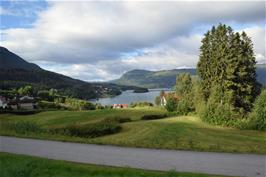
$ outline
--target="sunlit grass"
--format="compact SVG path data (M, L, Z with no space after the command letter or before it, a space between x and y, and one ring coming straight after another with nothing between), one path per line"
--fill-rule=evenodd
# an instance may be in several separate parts
M68 162L56 160L50 160L46 159L22 155L17 155L5 153L0 153L0 163L1 171L0 176L7 177L145 177L206 177L215 176L213 175L197 174L189 173L167 172L149 171L145 170L141 170L126 168L122 168L103 166L90 165L77 163Z
M1 128L0 133L4 135L27 137L45 139L79 142L87 143L106 144L135 147L172 149L203 151L228 152L251 153L266 153L266 132L247 130L241 130L210 125L203 122L196 116L187 116L173 117L156 120L140 120L142 115L149 114L163 114L166 112L162 109L152 108L139 108L137 109L105 110L87 111L76 112L74 111L55 111L43 112L33 115L22 116L14 115L0 115L1 117L0 122L11 121L32 121L44 128L58 127L66 125L90 123L91 122L96 122L108 117L113 117L117 116L122 117L129 117L134 121L121 124L122 128L121 132L115 134L103 136L95 138L85 138L66 136L58 134L38 133L18 134L13 131L7 130L3 127Z

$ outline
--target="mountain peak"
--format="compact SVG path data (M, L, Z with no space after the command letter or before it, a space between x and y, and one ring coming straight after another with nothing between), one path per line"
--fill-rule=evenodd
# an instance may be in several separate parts
M4 47L0 46L0 51L8 51L8 49Z
M38 65L31 63L28 62L23 59L17 55L9 51L7 48L0 46L0 69L16 69L33 70L42 70Z

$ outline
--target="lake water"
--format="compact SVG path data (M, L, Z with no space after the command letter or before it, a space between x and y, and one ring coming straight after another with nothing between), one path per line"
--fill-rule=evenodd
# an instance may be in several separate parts
M123 93L119 95L114 97L106 98L101 98L97 100L89 100L94 103L99 103L103 105L123 104L129 104L133 102L149 102L154 103L156 96L158 96L160 94L161 90L165 90L163 91L168 92L171 90L169 89L149 89L149 92L143 93L134 93L133 90L130 90L122 92Z

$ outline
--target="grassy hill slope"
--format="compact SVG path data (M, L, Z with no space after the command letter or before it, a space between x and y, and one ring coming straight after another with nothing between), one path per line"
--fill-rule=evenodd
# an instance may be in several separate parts
M123 146L152 148L173 149L204 151L227 152L252 153L259 153L266 154L266 150L265 146L266 140L266 132L250 130L242 130L209 125L203 122L196 116L186 116L172 117L155 120L141 120L142 115L161 114L165 114L166 110L155 107L153 108L135 108L116 110L106 110L84 111L53 111L43 112L36 114L19 116L21 115L2 114L0 120L0 134L5 135L36 138L58 140L78 142L100 144L107 144ZM132 122L122 123L122 130L118 133L92 138L86 138L56 134L29 132L23 133L8 129L8 126L5 126L7 122L18 122L23 121L34 122L42 128L52 128L73 125L93 123L100 121L106 118L113 118L115 117L126 117L131 118Z

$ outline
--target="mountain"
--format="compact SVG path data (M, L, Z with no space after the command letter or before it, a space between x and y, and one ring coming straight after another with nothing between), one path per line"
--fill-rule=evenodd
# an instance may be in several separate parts
M179 73L181 73L185 72L195 76L196 75L196 71L195 67L190 69L180 69L168 70L156 71L138 70L134 70L127 72L120 77L119 79L111 81L109 82L123 85L142 86L140 87L151 88L170 88L174 86L176 81L176 78ZM257 77L258 81L264 85L266 85L266 64L259 64L258 63L256 73L257 71Z
M264 85L265 87L266 85L266 64L257 64L257 70L256 68L257 77L258 81Z
M17 55L11 52L7 49L3 47L0 46L0 57L1 55L0 62L0 69L16 69L16 68L28 70L33 70L38 71L42 69L37 65L32 63L30 63L26 62L26 61Z
M175 69L173 70L151 71L143 70L134 70L127 72L120 77L119 79L111 81L113 83L125 85L141 86L147 88L170 88L174 86L176 81L176 78L177 74L184 72L188 72L192 75L196 75L196 70L194 69Z
M88 99L119 95L123 90L139 90L139 87L129 86L123 86L111 83L90 83L76 79L53 72L48 71L41 68L38 65L30 63L26 61L17 55L11 52L7 49L3 47L0 47L0 89L4 90L16 88L27 85L32 85L35 90L49 89L52 88L56 89L62 93L66 95L78 98L84 99Z

